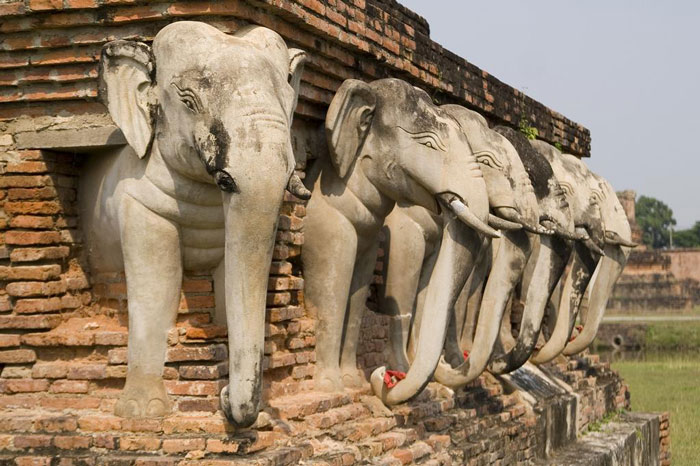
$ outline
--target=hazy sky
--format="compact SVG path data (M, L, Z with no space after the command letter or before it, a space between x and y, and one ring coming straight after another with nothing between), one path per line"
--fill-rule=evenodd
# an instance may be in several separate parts
M700 1L688 0L653 1L649 0L398 0L429 20L432 39L510 85L522 90L535 99L587 127L592 134L592 157L585 160L594 171L607 178L617 190L631 189L661 199L673 209L678 229L690 227L700 216Z

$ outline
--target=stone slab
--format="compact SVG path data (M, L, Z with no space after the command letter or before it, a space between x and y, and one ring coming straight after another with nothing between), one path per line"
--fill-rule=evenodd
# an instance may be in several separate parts
M127 144L126 140L120 129L115 126L104 126L102 127L93 127L76 129L56 130L44 130L37 132L29 132L19 133L15 135L16 144L18 149L39 149L60 150L76 152L88 152L99 148L121 146Z

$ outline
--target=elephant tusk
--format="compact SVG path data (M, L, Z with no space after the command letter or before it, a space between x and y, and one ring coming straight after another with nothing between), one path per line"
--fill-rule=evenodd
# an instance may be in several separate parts
M301 180L297 174L293 172L290 176L287 186L287 190L295 196L300 199L304 200L308 200L311 196L311 192L306 188Z
M465 204L454 195L450 193L447 193L440 196L447 204L456 217L465 224L480 233L492 238L499 238L502 236L499 232L480 220Z
M601 256L605 256L606 255L603 249L601 248L600 248L590 237L584 240L583 239L583 244L589 249L593 252Z
M501 230L512 231L518 230L522 229L522 225L496 216L492 214L489 214L488 224L495 229Z
M550 219L544 219L540 221L544 228L554 231L555 234L565 239L570 240L578 240L580 239L576 233L567 229Z
M586 230L582 227L576 227L574 231L575 237L574 239L578 241L584 241L588 239L590 239L590 237Z
M605 243L611 245L619 245L634 248L638 246L638 244L623 238L616 232L609 230L605 230Z
M497 208L499 216L513 222L520 224L525 230L535 234L548 235L554 234L553 230L548 229L543 226L531 223L524 219L520 213L515 208L509 207Z

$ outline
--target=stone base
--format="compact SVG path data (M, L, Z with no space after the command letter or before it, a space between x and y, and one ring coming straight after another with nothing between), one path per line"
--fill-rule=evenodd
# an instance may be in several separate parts
M607 414L627 407L629 394L621 379L593 354L537 368L529 365L501 379L486 373L468 388L456 392L434 383L412 402L388 410L366 389L334 394L307 392L271 400L255 429L234 431L220 413L179 413L162 419L136 420L119 418L110 413L110 403L86 409L62 408L58 402L51 408L14 407L6 398L0 421L0 458L5 464L60 465L78 464L120 465L211 465L246 464L269 465L303 464L326 465L377 464L511 464L556 461L577 450L597 452L599 435L589 434L578 443L572 443L590 424L601 420ZM651 415L628 415L627 427L642 418L643 448L629 447L624 427L610 436L609 449L600 457L633 458L642 453L648 462L638 464L659 464L659 433L660 417ZM621 445L634 456L615 456L614 449Z
M625 413L585 435L578 441L559 451L540 464L563 466L568 465L603 466L631 465L648 466L660 464L660 418L658 415L641 413ZM669 460L661 462L661 464L671 464Z

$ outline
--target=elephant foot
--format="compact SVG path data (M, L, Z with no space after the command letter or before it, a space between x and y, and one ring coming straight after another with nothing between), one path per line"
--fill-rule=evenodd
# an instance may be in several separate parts
M152 418L163 417L171 413L171 404L169 399L161 376L137 374L127 374L127 381L121 396L115 406L115 415L127 418Z
M314 379L315 388L320 391L329 392L338 392L343 391L344 388L340 371L335 370L333 371L325 370L327 371L319 371L318 367Z
M367 383L363 373L357 368L350 369L342 369L342 382L344 387L349 388L360 388Z

